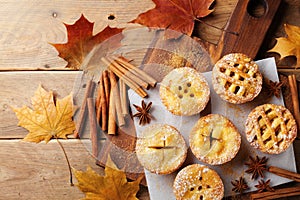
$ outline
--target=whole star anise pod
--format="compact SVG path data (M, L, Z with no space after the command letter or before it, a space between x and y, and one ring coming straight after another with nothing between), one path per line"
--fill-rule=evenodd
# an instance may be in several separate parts
M132 116L134 117L138 117L139 119L139 125L144 125L150 123L152 117L150 113L149 112L150 109L152 105L152 103L151 101L148 105L143 101L145 100L142 100L141 105L142 106L138 106L134 104L133 105L136 109L138 112Z
M259 193L265 191L271 191L271 192L275 191L274 188L273 189L270 185L270 181L272 180L268 179L265 183L264 180L262 180L258 181L258 184L254 186L259 190L257 192Z
M253 157L249 156L250 160L251 161L244 164L250 167L244 172L248 173L252 173L252 175L251 179L255 179L259 177L259 176L263 178L264 178L263 170L264 171L268 170L267 169L267 160L269 160L265 157L259 158L257 155L255 160Z
M249 188L243 177L240 177L239 180L231 181L231 183L233 186L232 192L233 190L234 192L242 194L244 190L247 190Z
M273 95L277 97L278 99L280 96L281 87L283 86L283 83L281 82L274 82L271 80L266 79L264 82L265 82L265 85L269 96L272 96Z

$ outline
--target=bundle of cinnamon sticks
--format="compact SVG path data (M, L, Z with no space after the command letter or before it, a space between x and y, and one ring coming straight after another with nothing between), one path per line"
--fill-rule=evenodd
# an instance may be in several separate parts
M143 71L137 67L131 64L126 58L122 57L117 57L113 56L111 57L103 57L101 60L108 66L108 70L103 71L101 76L99 82L97 93L96 103L96 115L97 119L103 131L107 131L111 135L116 134L116 126L125 126L125 116L129 113L128 109L127 96L127 90L126 85L133 90L139 95L144 98L148 96L145 90L156 85L156 80Z

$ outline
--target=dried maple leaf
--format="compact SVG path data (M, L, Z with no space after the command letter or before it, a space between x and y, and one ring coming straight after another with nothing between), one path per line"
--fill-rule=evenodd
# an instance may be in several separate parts
M137 200L136 194L139 190L139 184L142 178L141 177L135 181L131 182L127 182L126 176L124 172L119 170L113 162L109 155L108 157L105 169L105 177L98 174L89 167L88 167L86 172L74 170L75 177L78 181L77 187L86 195L85 199L97 199L110 200L108 199L114 200L116 199L121 200Z
M49 142L50 139L55 138L66 138L68 134L72 134L75 129L75 124L72 119L74 112L73 99L71 94L62 99L58 99L55 103L52 91L48 92L43 89L41 85L40 85L32 98L32 102L33 110L25 105L21 108L12 108L19 120L18 125L26 128L29 132L24 139L25 141L34 142L38 143L42 141Z
M56 48L59 53L59 56L68 62L66 68L76 69L80 69L83 62L88 53L97 45L111 37L119 34L118 37L114 38L113 42L117 43L112 45L110 41L110 46L117 47L123 37L121 33L123 29L115 28L110 28L108 25L105 29L93 36L93 27L94 23L89 22L83 15L72 25L65 24L67 30L68 42L65 44L51 44Z
M192 34L194 27L195 20L202 18L210 14L213 10L209 9L214 0L152 0L156 5L156 7L146 12L139 15L136 19L130 22L141 24L151 28L153 27L160 28L166 28L186 34L189 36Z
M281 59L288 56L296 56L297 60L296 68L299 68L300 66L300 27L287 24L284 25L284 26L287 37L281 37L276 39L277 41L276 45L268 52L275 52L279 53L281 57L280 59Z

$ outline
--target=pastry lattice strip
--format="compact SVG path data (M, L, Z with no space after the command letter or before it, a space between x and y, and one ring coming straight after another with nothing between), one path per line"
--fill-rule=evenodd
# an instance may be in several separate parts
M248 89L247 85L246 85L248 81L245 81L245 79L253 78L255 77L255 73L251 70L248 69L245 65L246 64L239 64L231 62L228 62L226 68L222 67L220 68L220 72L224 74L227 80L224 85L224 87L233 93L238 95L241 96L246 96L247 94L247 89Z
M287 136L288 131L289 133L288 126L289 120L284 120L288 118L285 117L286 113L282 113L281 110L269 108L266 109L265 112L261 112L259 117L258 118L258 123L260 128L258 130L256 137L259 143L267 149L269 149L278 148L285 139Z

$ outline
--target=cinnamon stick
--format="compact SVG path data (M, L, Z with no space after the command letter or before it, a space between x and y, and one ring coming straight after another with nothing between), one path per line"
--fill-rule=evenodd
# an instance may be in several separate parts
M115 99L114 100L116 111L117 118L118 120L119 126L123 126L125 125L125 121L122 113L121 102L120 98L119 89L116 77L114 73L112 72L110 72L111 89L111 92L115 93L113 95Z
M115 99L114 96L114 92L112 91L110 91L109 103L108 118L108 134L111 135L115 135L116 133L116 109L114 99ZM113 88L112 86L111 89Z
M300 182L300 174L293 172L280 168L272 166L271 165L268 169L268 171L279 176L292 180L298 182Z
M101 102L101 98L105 98L105 96L104 96L105 94L103 96L103 92L101 95L101 88L103 88L103 76L101 75L99 82L98 88L97 91L97 95L95 104L96 112L96 118L98 123L100 123L102 110Z
M151 87L155 87L157 82L155 79L142 70L135 66L130 63L129 62L126 58L122 57L119 57L113 56L113 60L114 59L124 66L127 70L133 70L131 71L139 75L139 77L145 81L150 84Z
M106 102L109 102L110 92L110 83L108 75L108 71L106 70L104 70L102 75L103 77L104 91L105 89Z
M105 90L105 86L104 82L105 76L107 76L108 75L103 72L102 74L102 78L103 82L102 87L100 84L100 93L102 97L100 101L101 113L101 121L102 119L101 127L103 131L106 131L107 129L108 119L107 114L108 106L107 97L106 97L107 95ZM107 79L109 78L107 77L106 77Z
M119 64L119 63L112 59L108 57L106 59L111 63L110 67L113 68L115 68L123 74L123 76L129 77L127 78L129 79L146 89L150 88L149 87L149 84L141 79L139 76L137 76L130 71L123 67L124 66Z
M90 128L90 137L92 144L92 155L97 158L98 154L98 146L97 129L97 125L95 113L93 98L87 98L88 116L89 116Z
M93 86L94 82L92 80L88 80L87 85L86 83L86 88L83 101L79 112L79 116L76 125L76 129L74 133L74 137L77 138L79 138L81 132L83 127L83 123L85 115L87 103L87 98L91 96Z
M298 130L298 136L296 137L300 138L300 117L299 104L298 93L296 77L294 74L288 76L288 80L290 88L292 99L294 115L297 124Z
M127 97L126 86L123 80L119 80L120 95L121 103L122 110L122 114L125 116L129 113L127 103Z
M300 186L293 186L293 187L278 189L272 192L266 191L268 192L254 193L250 195L250 196L252 200L260 200L273 199L285 197L295 196L300 195Z
M143 98L147 97L147 93L138 85L134 82L129 79L127 78L129 77L123 76L123 75L119 70L115 68L111 68L111 69L120 79L124 81L126 85L127 85L133 90L140 96ZM105 58L100 59L108 66L109 66L112 64Z

